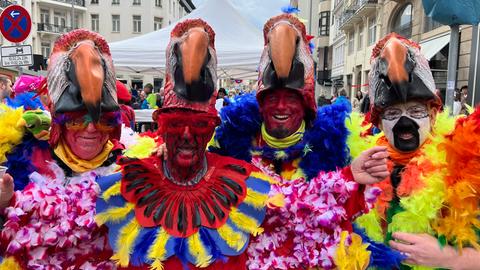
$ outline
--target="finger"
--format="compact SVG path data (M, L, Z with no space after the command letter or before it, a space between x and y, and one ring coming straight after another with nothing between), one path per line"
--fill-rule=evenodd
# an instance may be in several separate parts
M419 265L419 263L413 258L409 258L403 261L403 262L407 264L414 265Z
M385 150L386 151L381 151L377 152L370 157L373 159L384 159L389 157L389 155L387 151Z
M367 168L381 165L385 165L387 164L387 160L384 158L385 159L380 159L378 160L372 159L366 162L365 161L364 168Z
M2 192L10 190L13 190L13 179L10 174L5 174L1 180L0 181L0 189Z
M396 250L400 252L405 254L406 253L411 254L414 252L414 248L415 248L413 245L407 244L402 243L391 240L389 242L390 247L391 247Z
M376 166L367 168L365 168L365 171L369 173L370 174L374 173L387 172L388 174L388 170L387 165L380 165Z
M377 153L385 152L387 149L387 147L383 146L376 146L364 151L363 154L367 157L371 157Z
M166 160L167 160L168 151L165 144L163 144L162 147L163 155L163 159Z
M415 234L400 232L394 232L391 236L397 240L407 243L412 244L418 243L419 238L420 237Z
M376 173L372 173L371 176L380 179L378 180L382 180L388 177L391 174L388 172L378 172Z

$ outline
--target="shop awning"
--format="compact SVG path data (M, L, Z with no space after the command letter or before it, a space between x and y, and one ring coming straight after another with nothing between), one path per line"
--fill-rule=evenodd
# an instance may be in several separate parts
M438 37L424 41L420 43L421 49L422 54L429 60L442 49L449 43L450 39L450 33L447 34L439 37Z

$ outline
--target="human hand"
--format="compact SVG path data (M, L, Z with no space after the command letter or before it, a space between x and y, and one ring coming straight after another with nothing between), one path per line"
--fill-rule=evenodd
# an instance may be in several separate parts
M14 192L14 185L13 178L8 174L4 174L2 178L0 180L0 209L2 209L8 206L10 201L13 196Z
M154 151L156 153L157 157L162 158L162 156L165 161L167 158L168 150L167 152L166 144L164 143L160 144Z
M438 242L437 239L430 235L426 234L416 234L399 232L395 232L392 236L396 241L390 241L389 243L392 248L406 255L407 257L405 263L413 265L418 265L432 267L438 267L452 269L457 253L453 248L449 246L441 247Z
M390 173L387 167L387 159L388 155L387 148L382 146L377 146L362 152L358 157L354 159L351 165L351 168L354 179L357 183L364 184L372 184L384 180Z

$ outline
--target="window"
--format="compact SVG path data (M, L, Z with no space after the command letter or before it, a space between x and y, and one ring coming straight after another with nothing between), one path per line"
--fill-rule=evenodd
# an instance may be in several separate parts
M54 12L54 25L64 27L66 26L66 14L62 12Z
M50 43L46 42L42 42L41 44L41 48L42 54L44 58L48 58L49 57L51 52L51 48Z
M112 0L112 5L119 5L120 4L120 0Z
M91 14L91 27L92 31L99 32L99 15L97 14Z
M363 31L363 25L360 25L359 28L357 47L357 51L358 50L362 49L363 45L363 40L364 36Z
M333 63L333 67L335 67L342 66L344 63L344 44L342 44L338 47L335 47Z
M112 32L120 32L120 15L112 15Z
M368 20L369 25L368 36L368 44L369 46L375 43L376 41L376 19L377 18L373 17Z
M75 14L74 23L74 27L75 29L79 27L80 23L80 16L77 14Z
M133 15L133 32L136 33L141 33L141 16L139 15Z
M412 4L409 3L399 10L394 18L392 27L392 31L397 33L407 38L410 38L412 34L412 25L413 11Z
M353 53L354 49L354 32L352 32L351 34L350 32L348 43L348 55L351 55Z
M328 11L324 12L320 12L319 26L319 30L318 34L321 36L329 36L330 21L330 12Z
M133 0L133 5L141 5L141 0Z
M155 0L155 6L158 7L162 7L162 0Z
M66 14L63 12L54 12L53 22L54 26L53 27L53 31L56 33L61 33L68 32L68 30L66 27Z
M97 0L91 0L91 2L89 3L94 4L99 4L99 1Z
M424 32L428 32L433 30L441 26L442 26L442 24L432 19L431 17L425 16L424 25Z
M155 17L154 18L154 31L158 30L162 28L163 18Z
M49 10L45 9L40 9L40 19L41 23L48 24L50 23L50 17Z

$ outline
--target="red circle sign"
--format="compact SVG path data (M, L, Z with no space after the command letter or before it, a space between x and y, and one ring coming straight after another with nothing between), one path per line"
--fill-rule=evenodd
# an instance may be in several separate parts
M31 30L32 24L31 18L27 10L23 7L19 5L11 5L6 8L0 15L0 31L7 41L18 43L24 41L29 35Z

